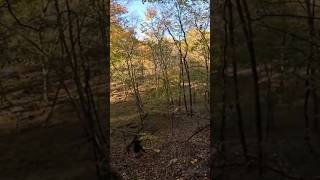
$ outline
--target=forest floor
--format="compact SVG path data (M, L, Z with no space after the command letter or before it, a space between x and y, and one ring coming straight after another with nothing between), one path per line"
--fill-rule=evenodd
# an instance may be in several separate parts
M227 79L227 103L226 112L227 116L226 125L224 131L225 137L225 152L221 154L214 162L216 167L214 173L216 178L222 180L236 180L243 176L247 180L254 180L258 179L269 180L285 180L290 179L311 180L320 179L320 133L314 133L311 127L309 134L310 139L307 142L305 138L304 99L304 81L293 77L289 78L290 74L286 74L283 89L280 84L281 80L281 76L276 73L272 76L273 122L270 128L268 138L267 135L266 123L270 117L270 109L268 109L266 97L267 89L267 79L264 73L260 69L260 87L262 118L262 127L263 139L262 143L263 161L262 160L263 174L262 178L258 174L258 164L257 137L255 119L255 109L252 84L252 79L250 76L250 71L241 70L239 73L240 95L240 99L243 117L244 129L250 161L246 162L243 156L243 152L241 147L237 122L237 116L235 108L233 107L234 89L231 75ZM220 137L221 120L218 116L215 125L215 136L218 141ZM310 124L314 119L310 117Z
M62 89L47 128L43 126L47 116L51 109L51 104L45 105L42 101L42 78L38 67L28 67L23 66L4 69L0 72L2 78L7 79L1 83L4 87L7 101L1 102L0 121L0 180L81 180L96 179L95 164L91 145L88 141L72 105L68 102L66 93ZM209 124L209 120L205 118L190 117L182 114L177 114L171 118L160 110L150 110L145 124L147 133L151 134L156 138L148 143L146 153L140 158L133 158L131 154L124 152L122 134L116 131L112 131L112 164L114 169L118 171L123 178L132 180L139 179L206 179L208 174L209 138L209 128L206 128L186 142L183 142L201 127L201 128ZM133 101L129 94L125 101L114 101L118 96L112 96L111 103L112 128L119 128L128 127L134 132L138 126L137 115ZM208 117L207 111L200 105L196 105L197 112L203 117ZM53 83L48 95L51 100L55 95L57 85ZM74 88L67 79L66 83L72 93ZM19 131L17 127L17 119L22 119L19 125ZM174 123L174 127L172 132L172 119ZM100 97L104 92L98 92ZM131 137L127 135L128 143ZM55 81L53 77L51 83Z
M145 121L144 133L151 135L152 139L148 141L142 142L147 151L139 158L133 157L132 151L127 154L126 147L132 139L133 135L129 133L123 134L123 132L132 132L137 133L140 126L139 118L136 111L136 107L132 98L128 97L125 100L120 98L112 102L111 109L111 125L112 129L111 138L111 150L112 166L124 179L145 180L177 180L208 179L209 165L208 166L209 155L210 131L209 127L208 110L207 112L201 103L195 106L196 115L193 118L182 113L177 113L169 117L165 110L158 109L148 110L148 115ZM121 93L120 87L117 93ZM193 135L195 135L187 141L186 140Z
M41 77L40 72L32 68L25 70L12 70L20 71L21 77L13 73L2 77L7 79L3 84L6 90L7 98L16 106L11 106L6 102L1 104L0 119L0 180L80 180L95 179L95 167L91 144L86 141L86 137L75 113L72 107L66 100L65 94L63 91L55 109L48 128L42 126L49 108L41 102ZM145 132L152 135L153 139L144 144L147 149L142 157L136 158L126 152L122 133L116 130L112 130L111 138L112 162L112 167L122 175L124 179L182 179L186 180L193 179L207 179L208 174L209 144L209 128L205 129L186 142L189 137L203 127L209 124L207 107L203 107L203 103L196 103L195 108L196 115L192 117L179 113L169 117L164 109L150 108L147 102L146 107L149 114L145 122ZM269 171L271 180L292 179L301 176L306 180L312 180L319 179L320 138L315 134L311 134L311 150L306 144L304 138L303 91L297 91L303 88L303 82L287 82L287 95L280 102L279 97L275 109L275 125L271 132L270 140L263 143L264 157L269 157L273 169ZM257 178L248 176L248 168L242 164L241 151L236 127L234 123L228 123L227 127L226 148L230 154L228 154L228 163L223 165L223 171L217 167L216 175L224 174L218 179L235 179L245 176L248 180ZM111 121L112 129L122 129L132 132L136 132L139 126L139 120L134 103L130 95L124 100L123 90L119 90L120 94L114 93L111 100ZM254 148L255 142L253 103L247 100L252 98L251 84L252 80L244 73L239 79L241 86L240 90L245 122L250 155L256 155ZM26 120L21 125L21 132L16 132L17 109L22 109L21 115ZM228 122L235 122L235 109L228 106ZM127 134L125 143L129 143L132 137ZM55 88L49 92L50 97L54 96ZM250 172L258 170L249 168ZM262 112L266 112L264 104ZM233 89L231 84L228 91ZM221 166L218 160L216 165ZM261 84L263 90L265 85ZM217 122L216 127L220 127Z
M51 104L45 105L42 100L41 72L39 67L27 67L22 65L2 69L0 73L5 92L7 98L0 105L0 180L81 180L96 179L96 173L94 159L91 144L85 139L87 139L73 107L67 100L66 94L62 89L52 115L50 119L48 127L44 127L44 122L51 109ZM51 80L52 85L49 92L49 98L54 98L57 86L52 83L55 81L53 77ZM69 88L72 89L70 81L66 81ZM17 120L20 119L19 130L17 128Z

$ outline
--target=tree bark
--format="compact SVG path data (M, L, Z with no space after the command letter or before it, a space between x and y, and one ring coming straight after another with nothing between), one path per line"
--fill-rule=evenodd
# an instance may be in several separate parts
M234 89L235 101L236 113L237 111L238 127L239 135L242 147L243 154L246 159L247 160L248 160L247 151L247 145L243 126L243 122L241 106L240 98L240 94L238 82L238 77L237 73L238 69L237 65L237 61L235 57L235 43L234 34L233 7L231 0L227 0L226 4L227 3L229 15L229 29L230 39L231 51L231 55L233 70L233 77Z
M255 49L253 39L253 34L251 21L251 17L246 0L236 0L236 3L238 12L246 42L251 63L251 68L253 79L253 85L255 101L255 120L257 136L258 155L259 175L262 175L262 155L263 155L261 142L262 144L262 123L261 116L260 95L259 88L258 79L259 81L258 75L256 61Z

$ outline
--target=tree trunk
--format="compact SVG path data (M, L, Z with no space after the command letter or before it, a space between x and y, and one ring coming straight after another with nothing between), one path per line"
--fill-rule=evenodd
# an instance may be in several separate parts
M233 12L233 6L230 0L227 1L229 16L229 29L230 37L231 51L231 55L233 70L233 77L235 101L236 113L237 111L238 127L239 135L242 147L242 150L245 158L248 160L247 151L247 145L244 130L243 125L242 112L241 108L240 95L238 82L237 67L237 61L235 57L235 48L234 31Z
M258 156L259 170L259 175L262 175L262 156L263 154L261 145L262 141L262 127L261 112L260 99L260 95L258 81L258 75L256 61L255 49L253 41L253 34L252 30L251 17L246 0L242 0L240 3L240 0L236 0L237 8L242 27L246 42L251 63L251 69L253 77L253 85L255 101L255 119L257 135Z
M215 43L216 43L214 39L215 37L214 32L213 34L215 27L215 23L216 23L214 18L215 16L215 11L217 4L215 0L210 0L210 17L211 15L210 22L210 60L209 65L210 65L209 69L210 75L209 73L210 78L209 87L210 110L210 180L214 179L214 174L215 174L214 170L215 148L215 139L216 139L214 135L215 131L213 130L215 129L214 112L215 105L214 104L215 100L214 95L214 82L215 84L214 77L214 55L215 55L213 47Z

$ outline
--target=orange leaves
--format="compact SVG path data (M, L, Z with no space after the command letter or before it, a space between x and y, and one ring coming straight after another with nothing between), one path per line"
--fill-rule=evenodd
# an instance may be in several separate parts
M126 8L120 4L112 1L111 2L110 15L110 19L111 23L117 23L119 22L118 17L120 15L124 14L128 12Z
M116 15L123 14L128 12L126 8L120 4L118 3L112 2L111 7L111 15Z
M148 8L146 12L145 13L146 19L148 20L152 20L157 14L157 10L154 8Z

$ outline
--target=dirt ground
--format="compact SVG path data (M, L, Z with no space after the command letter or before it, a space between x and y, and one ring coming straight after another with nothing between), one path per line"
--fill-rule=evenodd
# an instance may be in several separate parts
M50 111L50 104L45 106L41 99L42 94L41 77L39 67L27 67L23 65L2 69L0 73L6 97L1 100L0 107L0 179L5 180L76 180L82 180L95 179L96 173L93 154L91 146L87 141L81 125L73 108L66 100L66 92L61 92L56 106L50 119L48 127L44 127L44 122ZM49 98L53 98L56 91L54 87L49 92ZM71 89L70 81L65 81ZM53 76L51 83L55 81ZM16 127L19 120L19 128Z
M135 105L132 98L128 97L125 100L120 98L111 104L111 162L112 168L120 174L123 179L146 180L168 180L172 179L177 180L208 179L209 167L208 161L209 157L210 130L209 126L208 112L200 102L196 107L196 115L192 117L176 112L175 115L168 115L165 110L157 108L150 109L147 102L148 115L145 121L144 132L152 136L154 138L142 142L146 151L140 158L133 157L133 152L127 153L126 146L132 139L134 135L129 132L137 133L140 126L139 118L137 114ZM200 132L187 141L185 141L196 132ZM116 94L120 94L121 90L119 87Z
M7 79L3 84L6 91L6 99L1 103L0 130L0 180L7 180L81 180L96 179L95 163L91 146L87 141L82 127L72 106L66 99L66 93L62 91L59 96L58 102L55 107L48 127L42 126L50 110L50 106L43 106L40 73L37 68L12 68L9 72L1 72ZM112 141L111 148L112 167L125 179L135 180L142 179L206 179L208 175L209 135L209 129L206 128L186 142L183 142L201 127L208 125L208 118L207 111L203 113L203 108L199 106L198 114L206 118L190 117L183 114L177 114L169 118L161 109L148 109L149 113L146 123L145 133L151 134L155 139L145 143L146 153L138 159L124 151L123 134L113 130L111 136ZM136 131L139 122L133 101L129 94L124 100L125 94L112 95L111 104L112 128L131 128L130 131ZM54 96L56 89L52 88L49 94L49 98ZM132 136L126 134L127 144ZM67 81L68 86L72 90L72 83ZM21 119L19 126L17 130L17 119ZM99 92L98 97L104 94Z
M43 107L41 100L41 80L35 70L31 69L26 72L20 72L21 75L5 72L7 80L3 83L7 92L7 100L20 107L21 114L5 100L1 103L0 120L0 180L7 180L80 180L95 179L96 172L91 146L87 141L84 133L73 108L65 99L65 94L61 92L61 97L55 109L48 128L43 127L43 122L48 112L48 107ZM112 168L120 174L123 178L132 180L173 179L177 180L208 179L209 167L208 163L209 155L209 128L205 128L186 142L189 137L202 128L209 124L207 108L201 103L196 104L195 116L191 117L177 112L172 116L168 116L164 109L154 108L147 104L148 116L145 122L145 131L152 139L143 143L147 151L139 158L134 158L132 153L126 153L125 146L132 138L132 134L128 133L124 135L119 129L135 133L139 127L139 118L130 94L126 96L121 85L118 90L112 92L111 107L111 150ZM319 179L320 145L319 136L312 133L311 148L305 144L303 126L304 126L302 101L301 96L304 92L288 90L287 96L278 101L275 113L275 125L270 139L263 144L265 158L267 156L264 179L276 180L304 178L304 180L312 180ZM253 162L244 165L238 138L238 134L234 123L227 123L227 137L226 145L228 161L223 164L217 159L215 173L218 179L235 179L242 177L255 180L257 169ZM252 103L246 100L251 98L251 80L244 75L240 77L244 117L250 155L255 156L255 136L254 126L249 125L253 123ZM227 112L230 118L227 122L234 122L235 114L234 108L228 107ZM20 132L16 128L17 117L26 120L21 123ZM293 82L290 86L295 89L302 88L303 84ZM50 96L54 95L56 89L52 89ZM215 127L220 127L218 122Z
M255 122L255 113L252 83L250 72L242 71L239 73L240 97L245 135L247 140L248 152L251 160L247 163L243 157L237 124L237 116L235 108L232 105L234 98L233 94L234 89L231 76L227 78L227 108L226 112L227 116L225 131L225 152L217 152L216 160L214 162L214 170L215 178L223 180L236 180L240 177L244 177L248 180L254 180L258 179L269 180L277 180L296 179L307 180L320 179L320 134L313 132L312 127L310 130L310 140L306 141L305 137L304 100L304 81L298 80L293 77L286 77L283 89L280 85L280 76L276 73L272 78L273 116L273 124L270 130L268 139L266 135L267 133L266 125L269 110L267 104L266 95L267 87L265 74L261 71L259 75L261 81L260 86L261 103L263 128L262 127L263 137L262 147L263 155L263 159L262 163L263 169L263 176L258 176L258 167L257 136ZM221 117L217 114L215 125L215 136L217 140L220 138ZM310 123L314 119L310 117Z

